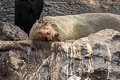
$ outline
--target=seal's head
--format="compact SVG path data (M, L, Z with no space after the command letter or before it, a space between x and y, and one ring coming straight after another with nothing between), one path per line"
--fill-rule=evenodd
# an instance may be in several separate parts
M33 24L33 26L30 32L30 36L29 34L31 40L47 40L48 41L53 40L57 40L58 35L59 35L57 31L54 30L56 29L52 28L56 26L56 25L51 23L47 21L45 21L37 20L35 24Z

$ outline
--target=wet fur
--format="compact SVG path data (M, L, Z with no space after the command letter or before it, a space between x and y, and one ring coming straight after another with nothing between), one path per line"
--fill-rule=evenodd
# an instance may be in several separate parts
M33 27L35 27L31 29L30 35L30 39L34 39L36 38L41 39L40 36L42 34L36 34L36 31L40 29L36 29L38 28L34 26L37 26L46 22L50 23L48 24L53 24L49 27L52 27L53 31L55 31L54 34L57 32L59 33L58 40L63 41L61 40L66 40L79 39L79 38L88 36L88 35L104 29L112 29L120 31L120 15L118 15L110 13L88 13L84 14L73 15L59 16L47 16L43 18L44 19L39 21L43 21L38 23L40 24L36 24L36 22ZM45 30L44 29L44 27L43 25L41 29ZM54 37L53 35L53 37L52 40Z

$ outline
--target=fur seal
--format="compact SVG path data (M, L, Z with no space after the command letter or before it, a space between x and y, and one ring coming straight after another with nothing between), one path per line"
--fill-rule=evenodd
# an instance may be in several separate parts
M73 40L79 39L79 38L88 36L88 35L104 29L112 29L120 31L120 15L109 13L86 13L82 14L74 15L58 16L47 16L40 20L37 20L35 24L33 25L31 31L30 29L30 33L29 38L32 40L58 40L62 41L67 40L71 40L75 39Z

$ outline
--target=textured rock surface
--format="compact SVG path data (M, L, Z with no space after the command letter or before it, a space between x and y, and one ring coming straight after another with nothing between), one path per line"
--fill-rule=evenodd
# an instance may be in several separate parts
M118 0L44 0L45 2L44 11L43 9L43 14L40 16L53 15L51 16L61 15L76 14L92 12L109 12L113 13L120 14L120 1Z
M92 80L104 80L108 79L113 80L120 80L120 76L119 78L120 72L120 67L119 63L120 59L120 32L119 32L112 30L106 29L108 30L103 30L95 34L89 35L89 37L82 38L78 40L74 41L58 42L53 43L52 45L48 42L44 42L40 41L39 43L31 43L31 41L16 41L12 42L8 41L0 41L0 68L1 73L0 74L0 79L3 80L72 80L76 79L81 80L87 79Z
M14 23L14 4L15 0L0 0L0 20L6 22Z
M81 13L92 12L110 12L120 14L120 1L118 0L44 0L45 3L44 8L42 15L42 16L51 15L60 15L75 14ZM7 21L11 23L14 23L14 7L15 9L14 5L15 0L0 0L0 20L7 22L5 21Z
M13 25L9 23L7 23L0 21L0 40L5 41L13 41L20 40L24 40L28 39L28 38L27 34L18 27Z

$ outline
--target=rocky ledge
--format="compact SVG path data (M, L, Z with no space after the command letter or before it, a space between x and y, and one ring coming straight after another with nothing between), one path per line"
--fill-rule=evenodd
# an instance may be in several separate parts
M103 30L96 33L80 39L62 42L49 42L45 41L33 42L29 40L28 41L28 36L21 30L16 26L12 25L8 23L0 22L0 50L0 80L120 80L120 32L109 29Z

